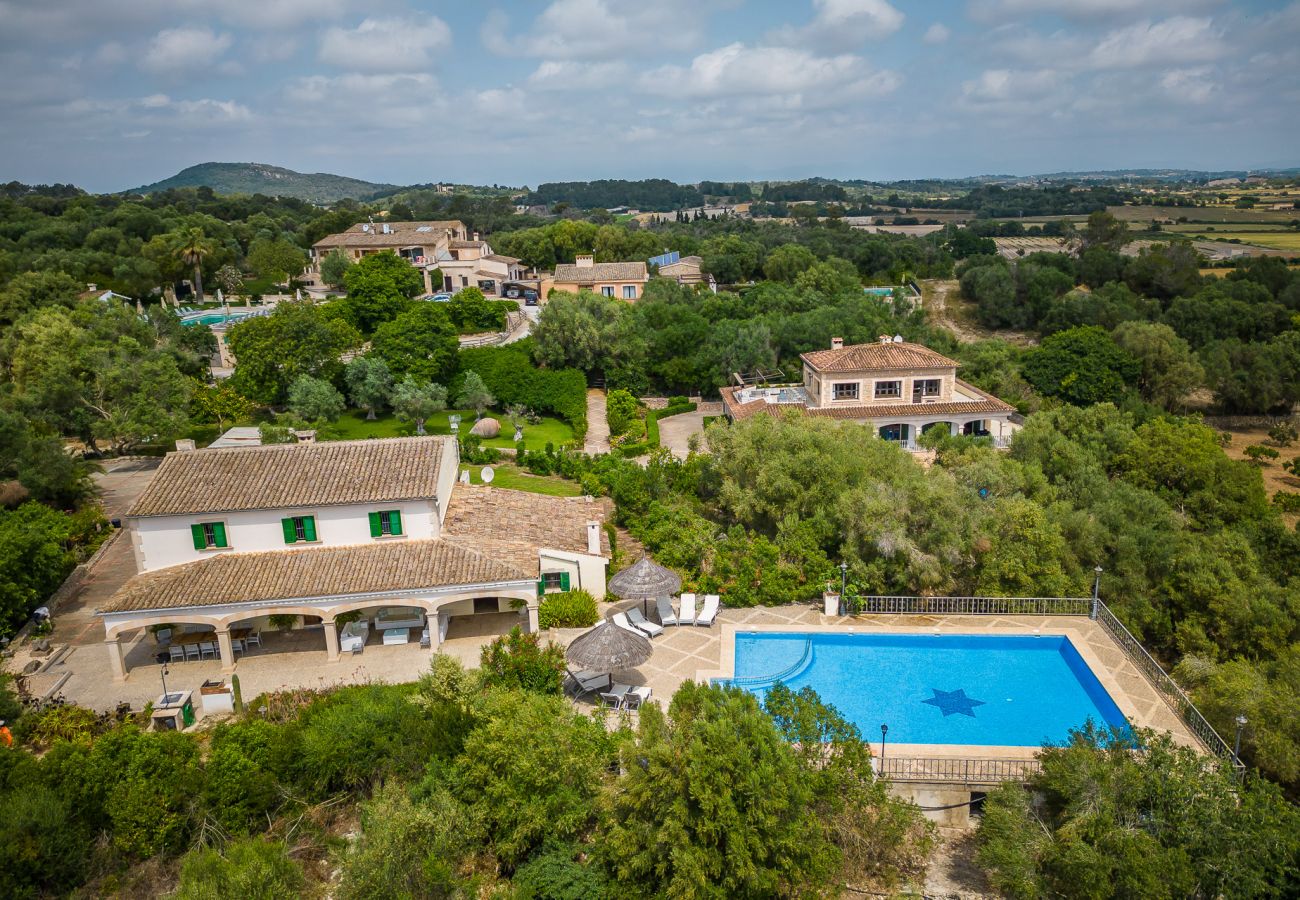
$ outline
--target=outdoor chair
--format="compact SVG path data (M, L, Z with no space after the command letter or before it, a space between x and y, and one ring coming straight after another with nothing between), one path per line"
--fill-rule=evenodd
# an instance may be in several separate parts
M619 612L610 617L615 625L638 634L642 634L642 632L630 623L627 613Z
M650 698L652 690L649 686L637 686L629 689L623 696L623 708L629 710L636 710L640 708L646 700Z
M575 700L586 694L603 689L609 689L612 683L610 675L587 670L583 670L575 673L571 670L566 670L566 674L573 684Z
M661 597L656 599L656 604L661 624L665 626L675 625L679 624L672 605L669 599L665 597Z
M696 618L696 595L692 593L682 593L680 603L680 610L677 617L679 625L691 625L695 624Z
M706 627L710 627L713 623L717 615L720 604L720 597L717 595L705 595L702 608L699 615L695 620L695 624Z
M635 628L643 632L651 638L661 635L665 631L663 627L646 619L639 608L633 608L628 611L627 615L628 619Z
M244 639L232 638L231 640L232 652L237 652L241 653L245 651Z
M625 695L630 690L630 686L626 685L615 684L609 691L598 693L598 701L600 708L617 710L622 708Z
M201 655L200 648L198 644L186 644L184 647L185 660L201 660Z
M260 633L261 632L255 631L247 635L245 639L244 639L246 646L256 645L261 648Z
M185 658L185 653L184 648L180 645L172 645L169 649L170 662L182 662Z
M200 658L215 658L217 654L217 647L213 642L207 641L199 643Z

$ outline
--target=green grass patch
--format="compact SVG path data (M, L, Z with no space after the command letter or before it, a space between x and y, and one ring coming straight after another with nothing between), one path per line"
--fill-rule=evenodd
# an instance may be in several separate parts
M512 465L493 465L494 475L492 486L553 496L566 497L575 497L582 495L582 489L577 483L557 476L536 476L523 471ZM482 484L481 476L482 466L466 466L473 484Z
M321 440L349 440L393 437L415 435L415 429L412 424L401 421L391 414L380 415L374 420L367 420L364 411L349 411L322 431ZM558 448L574 441L574 431L568 423L558 418L543 416L537 424L524 424L524 446L529 450L544 450L549 442ZM461 415L460 435L467 434L474 422L474 412L465 410L449 410L438 413L426 422L426 432L430 434L451 434L449 416L455 412ZM489 411L484 415L496 418L501 422L502 432L497 438L485 439L482 446L501 448L514 448L513 428L502 412Z

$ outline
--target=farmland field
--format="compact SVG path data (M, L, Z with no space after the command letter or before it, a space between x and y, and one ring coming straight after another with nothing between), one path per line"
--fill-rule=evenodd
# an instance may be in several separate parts
M1262 231L1227 231L1201 232L1196 236L1202 239L1214 241L1226 241L1236 239L1242 242L1272 249L1294 252L1300 254L1300 232L1286 232L1278 231L1264 232Z

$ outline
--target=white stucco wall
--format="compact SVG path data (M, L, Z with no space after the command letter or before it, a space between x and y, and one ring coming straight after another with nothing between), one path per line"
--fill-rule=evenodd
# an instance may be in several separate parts
M365 544L377 540L430 539L438 537L441 529L441 520L432 501L387 502L366 504L205 514L184 516L148 517L128 520L139 572L144 572L195 561L215 553L254 552L295 548ZM195 550L190 525L212 521L225 522L229 548L217 550ZM285 544L281 522L282 517L315 515L318 542ZM370 533L369 512L394 509L400 510L404 535L400 537L373 538ZM449 479L445 496L450 497L450 484L455 476L454 460L445 465L440 477ZM439 493L444 494L440 483Z
M540 554L540 572L568 572L570 576L570 588L587 590L598 600L605 598L605 588L607 560L599 556L541 549Z

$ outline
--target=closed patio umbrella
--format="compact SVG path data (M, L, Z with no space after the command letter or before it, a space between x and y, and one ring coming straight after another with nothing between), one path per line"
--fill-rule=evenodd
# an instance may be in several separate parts
M605 673L633 668L645 662L652 654L651 642L646 636L619 626L607 619L571 642L566 650L566 660L578 669Z
M681 578L671 570L656 563L647 556L643 556L638 562L614 575L608 582L607 590L622 599L639 599L645 601L645 612L648 616L648 600L660 597L670 597L681 589Z

